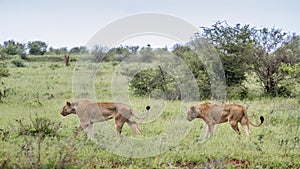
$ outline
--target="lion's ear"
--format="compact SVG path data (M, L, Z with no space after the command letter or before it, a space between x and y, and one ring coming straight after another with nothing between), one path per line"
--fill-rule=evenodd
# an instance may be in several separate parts
M71 102L67 101L66 104L67 106L71 106Z

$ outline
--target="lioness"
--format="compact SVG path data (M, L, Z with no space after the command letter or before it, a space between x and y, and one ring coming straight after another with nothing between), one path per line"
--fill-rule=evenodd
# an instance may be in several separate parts
M70 114L75 114L79 117L80 123L78 127L78 130L82 130L88 127L89 132L93 137L93 123L105 121L114 118L115 120L115 125L117 133L117 136L121 136L122 128L125 122L139 135L142 131L138 128L137 123L133 120L133 116L134 116L132 108L128 105L123 103L111 102L96 102L84 101L80 101L78 102L66 102L66 104L63 108L61 114L61 115L66 116ZM149 113L150 107L151 106L147 106L146 109Z
M247 136L250 136L249 123L253 126L257 127L261 126L264 120L263 116L260 117L261 123L257 125L252 123L253 122L249 121L248 116L246 110L242 105L234 104L221 105L217 104L213 104L209 102L205 102L205 103L199 105L193 106L191 106L187 114L187 118L190 122L191 121L196 118L202 118L205 122L207 124L206 137L207 138L208 136L213 134L215 125L218 124L223 123L228 121L231 126L235 132L239 135L241 134L239 129L238 126L238 122L241 123L242 127L245 129Z

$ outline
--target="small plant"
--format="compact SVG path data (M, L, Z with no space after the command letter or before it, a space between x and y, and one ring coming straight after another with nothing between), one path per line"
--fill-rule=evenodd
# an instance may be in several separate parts
M35 117L33 120L32 118L29 124L24 124L24 122L20 119L15 120L18 122L20 126L19 131L19 135L25 135L36 136L40 135L43 137L47 136L52 137L58 136L57 130L61 127L61 123L58 123L51 120L47 118L43 117Z
M21 59L26 60L28 60L27 54L26 53L22 53L19 55Z
M161 67L159 66L158 65L158 69L150 69L142 71L135 75L133 79L131 80L130 85L130 86L136 96L137 95L141 96L144 95L152 95L152 97L159 98L164 97L169 100L177 100L181 98L181 95L180 90L176 81L171 75L163 71Z
M4 141L8 141L7 140L9 137L10 132L2 129L0 129L0 140Z
M22 60L18 58L14 58L16 59L12 59L11 62L11 63L17 67L25 67L25 65L23 61L24 60Z
M0 78L3 77L8 77L9 76L9 72L7 66L8 65L4 62L0 61Z
M55 69L60 68L60 65L56 64L53 64L49 65L49 69L50 68L53 70L57 70Z
M1 102L3 97L7 97L7 93L9 89L7 88L5 83L1 80L1 78L6 77L10 76L9 75L9 72L7 68L7 66L5 62L1 62L0 60L0 100Z
M227 97L231 99L243 100L243 99L247 98L248 94L248 88L242 85L234 85L236 86L231 86L227 88Z

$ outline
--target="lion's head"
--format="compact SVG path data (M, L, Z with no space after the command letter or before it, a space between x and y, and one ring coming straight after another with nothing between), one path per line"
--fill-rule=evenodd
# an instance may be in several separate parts
M66 104L63 108L61 114L61 115L66 116L70 114L76 114L76 108L75 110L76 106L75 107L74 103L70 102L66 102Z
M203 103L198 106L199 105L195 106L191 106L187 114L188 114L187 116L187 120L191 121L195 119L196 118L203 118L208 115L207 114L207 113L210 108L212 104L210 102L207 102Z
M191 121L198 117L198 115L197 108L195 106L191 106L189 110L188 111L187 116L187 120L190 121Z

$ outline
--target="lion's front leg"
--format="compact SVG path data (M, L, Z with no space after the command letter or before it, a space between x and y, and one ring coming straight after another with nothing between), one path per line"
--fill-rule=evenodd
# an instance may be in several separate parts
M208 138L210 132L209 131L209 126L207 124L206 129L205 138Z
M94 138L94 132L93 123L90 123L88 127L88 135L92 138Z
M77 134L81 131L87 128L88 128L88 134L90 137L94 137L94 135L93 124L91 123L80 123L77 128L77 133L75 134Z
M78 131L81 131L90 126L90 123L86 122L81 122L77 128Z
M84 129L82 125L83 124L79 124L75 133L75 136L77 136L79 132L83 130Z
M206 138L210 137L208 136L213 136L214 132L215 125L213 124L207 124L206 132L205 137Z
M115 119L115 126L117 134L117 137L120 137L121 135L122 129L125 122L125 120L121 119Z
M83 128L80 123L77 128L78 132L79 131L83 130Z

